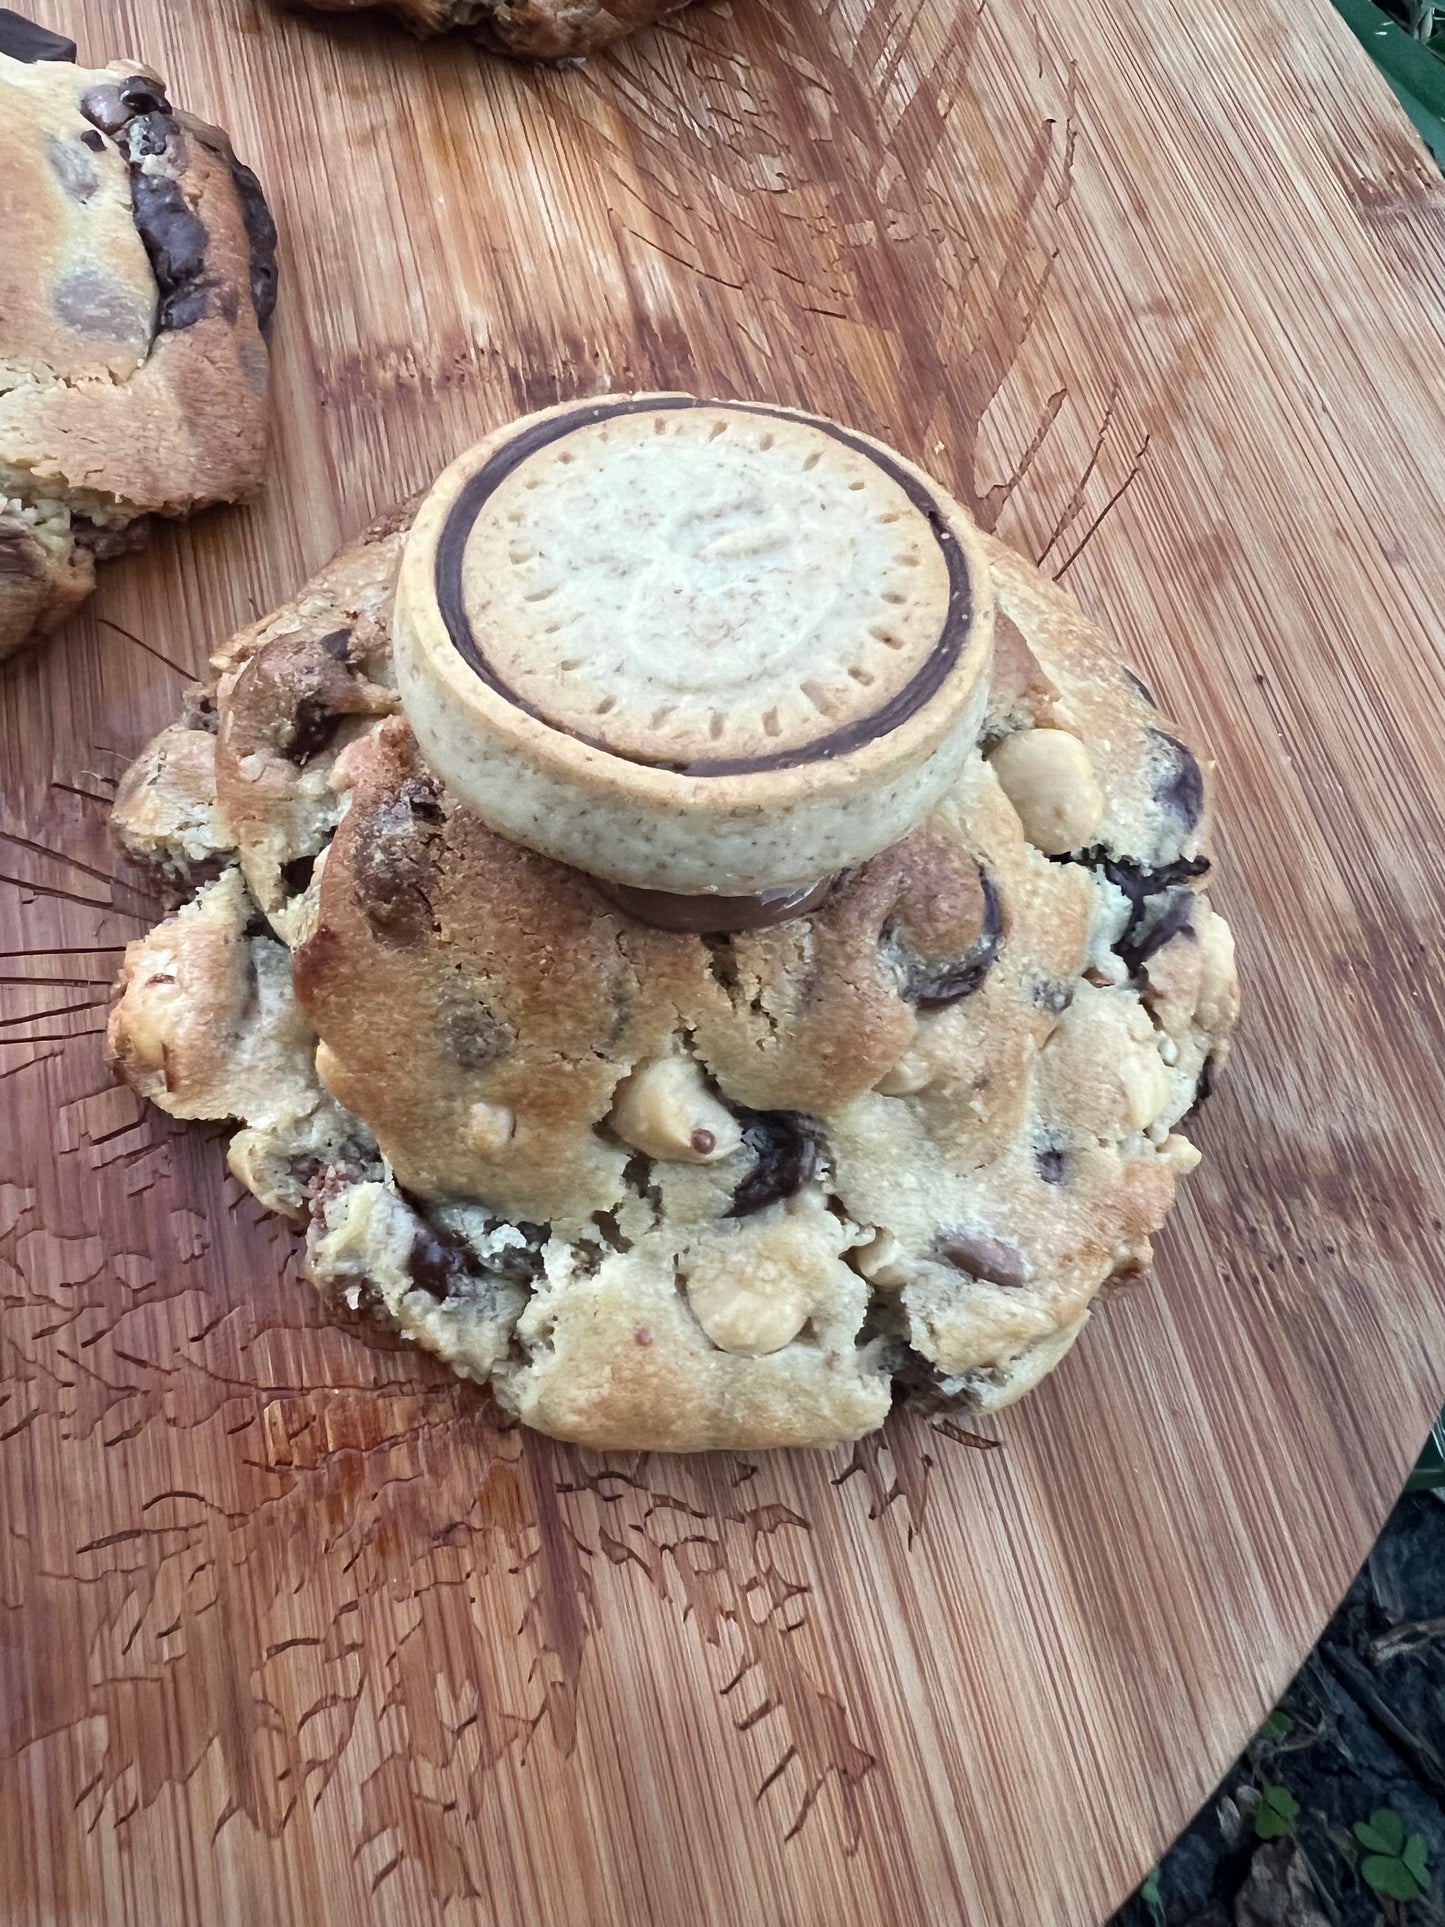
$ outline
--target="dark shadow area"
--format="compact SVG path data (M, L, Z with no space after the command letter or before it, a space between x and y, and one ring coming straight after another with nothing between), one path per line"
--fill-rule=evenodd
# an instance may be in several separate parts
M1445 1503L1435 1491L1406 1493L1312 1655L1250 1745L1154 1874L1115 1916L1111 1927L1421 1927L1444 1921L1445 1879Z

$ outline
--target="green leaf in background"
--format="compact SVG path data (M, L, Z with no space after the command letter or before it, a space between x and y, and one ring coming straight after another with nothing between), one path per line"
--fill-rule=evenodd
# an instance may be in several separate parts
M1370 0L1333 0L1336 7L1379 68L1439 164L1445 168L1445 63L1412 37Z
M1353 1830L1356 1838L1372 1853L1395 1856L1400 1854L1405 1838L1404 1824L1390 1809L1377 1809L1372 1813L1369 1822L1356 1822Z
M1421 1897L1422 1888L1401 1859L1379 1855L1366 1857L1361 1870L1366 1883L1377 1895L1405 1902Z
M1263 1790L1255 1817L1255 1833L1262 1841L1288 1836L1293 1832L1293 1825L1300 1811L1299 1804L1287 1788L1280 1785L1268 1785Z
M1429 1887L1428 1852L1427 1843L1422 1835L1410 1834L1401 1857L1404 1865L1423 1889Z
M1287 1737L1292 1729L1292 1721L1289 1715L1280 1710L1275 1710L1267 1717L1258 1730L1257 1738L1266 1742L1275 1742Z
M1376 1809L1367 1822L1356 1822L1353 1828L1354 1836L1368 1851L1359 1871L1367 1886L1379 1896L1404 1902L1420 1898L1429 1887L1428 1846L1422 1834L1411 1834L1406 1838L1404 1822L1390 1809Z

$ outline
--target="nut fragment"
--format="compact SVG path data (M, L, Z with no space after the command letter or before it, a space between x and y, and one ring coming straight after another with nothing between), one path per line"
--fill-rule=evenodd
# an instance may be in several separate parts
M483 1157L493 1157L499 1154L511 1140L515 1127L514 1114L508 1107L484 1101L478 1101L471 1106L466 1124L466 1136L469 1147Z
M923 1089L933 1080L933 1070L926 1057L916 1049L911 1049L873 1086L880 1094L904 1096L914 1094Z
M1139 1131L1147 1128L1165 1107L1169 1097L1168 1075L1157 1049L1146 1046L1121 1058L1118 1068L1123 1094L1125 1119L1128 1128Z
M988 761L1019 818L1027 839L1047 855L1061 855L1087 845L1098 829L1105 811L1105 799L1083 742L1064 730L1040 728L1008 734L992 753Z
M1074 1128L1104 1137L1147 1129L1167 1106L1171 1083L1160 1054L1160 1039L1147 1012L1128 990L1096 988L1085 979L1078 985L1075 998L1037 1058L1038 1098L1042 1108L1068 1116Z
M725 1272L713 1271L689 1280L688 1300L695 1317L713 1343L726 1352L744 1356L761 1356L780 1350L797 1336L810 1312L809 1296L791 1281L730 1277Z
M123 1038L123 1047L114 1041L112 1047L124 1060L127 1074L136 1080L144 1095L153 1095L142 1083L146 1073L164 1072L167 1039L183 1009L183 999L177 983L175 959L163 953L151 959L145 972L130 981L124 1005L118 1008L117 1016L124 1020L113 1025L114 1037Z
M1235 963L1234 940L1228 924L1204 899L1196 899L1195 922L1201 957L1201 970L1195 1014L1196 1023L1213 1039L1226 1040L1238 1016L1240 995Z
M737 1355L759 1357L779 1350L795 1339L808 1321L831 1304L855 1299L862 1289L855 1272L838 1255L844 1233L820 1189L814 1188L786 1201L778 1210L747 1218L725 1233L702 1236L679 1258L690 1308L708 1338L721 1349Z
M867 1281L883 1289L899 1289L907 1283L908 1273L902 1260L902 1247L896 1236L888 1229L878 1229L867 1242L853 1250L852 1257L856 1268Z
M1198 1003L1203 964L1202 949L1192 927L1177 934L1145 960L1141 967L1143 982L1141 999L1161 1031L1160 1048L1165 1062L1176 1061L1169 1058L1165 1045L1184 1035L1191 1025Z
M339 1059L329 1045L323 1040L318 1042L315 1053L315 1068L318 1079L329 1091L335 1082L344 1075Z
M741 1129L735 1116L707 1089L701 1065L692 1056L680 1053L646 1062L618 1085L609 1119L610 1127L623 1141L650 1156L664 1160L697 1164L714 1164L731 1155L742 1144Z
M1166 1136L1159 1148L1159 1155L1172 1169L1176 1177L1183 1177L1196 1168L1201 1160L1201 1153L1197 1147L1176 1131Z

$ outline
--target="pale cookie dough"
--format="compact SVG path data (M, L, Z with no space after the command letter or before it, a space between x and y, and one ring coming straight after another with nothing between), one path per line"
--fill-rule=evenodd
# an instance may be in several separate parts
M91 71L74 66L74 48L9 17L0 19L0 424L0 657L54 627L91 592L96 561L144 544L150 519L245 496L260 484L267 442L268 333L275 295L275 229L255 175L236 159L225 134L173 108L158 77L129 63Z
M1186 1119L1227 1054L1238 1003L1230 931L1208 902L1206 771L1066 594L997 542L984 539L999 617L992 689L978 745L943 801L913 834L842 875L811 914L730 937L667 932L623 915L587 877L489 831L428 770L396 702L389 637L404 516L369 531L284 608L226 647L215 687L141 758L116 813L133 850L200 891L128 954L109 1038L122 1072L172 1114L238 1119L231 1169L267 1203L306 1220L311 1276L443 1356L532 1426L594 1446L681 1450L829 1444L876 1428L896 1399L989 1412L1028 1389L1068 1351L1102 1286L1138 1275L1195 1152Z

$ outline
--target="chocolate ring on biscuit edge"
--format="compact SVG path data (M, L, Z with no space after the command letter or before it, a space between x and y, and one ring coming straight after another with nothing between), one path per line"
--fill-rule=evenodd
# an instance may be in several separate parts
M993 600L986 556L973 523L936 483L883 445L800 410L666 394L570 403L503 429L450 465L420 510L399 575L396 660L403 702L427 759L463 800L499 832L611 883L665 895L739 897L807 888L906 835L943 798L978 736L991 649Z
M968 565L958 540L941 519L934 498L888 454L823 417L761 404L722 401L679 394L596 403L559 418L543 419L502 446L466 484L449 513L436 552L437 605L454 647L479 677L500 696L550 728L559 725L505 682L492 668L466 614L462 576L465 549L481 509L503 481L535 453L578 428L616 416L659 410L706 407L806 423L873 461L903 491L928 522L949 569L949 597L942 627L930 657L901 694L863 721L822 736L813 743L769 756L676 764L650 763L693 778L743 775L793 767L843 754L898 727L935 695L962 649L973 602ZM608 754L620 753L604 743L569 729L570 735Z

